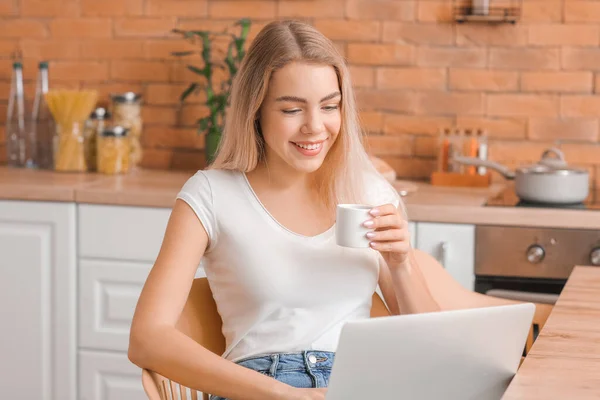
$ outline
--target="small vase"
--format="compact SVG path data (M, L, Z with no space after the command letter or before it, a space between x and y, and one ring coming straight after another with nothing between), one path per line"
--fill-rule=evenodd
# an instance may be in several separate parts
M205 150L206 166L210 165L214 161L217 151L221 138L222 134L217 131L210 131L206 134L205 141Z

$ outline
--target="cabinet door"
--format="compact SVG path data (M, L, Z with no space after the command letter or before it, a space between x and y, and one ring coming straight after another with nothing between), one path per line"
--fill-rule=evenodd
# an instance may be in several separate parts
M81 350L79 354L80 373L79 374L79 400L147 400L142 384L141 377L141 369L129 361L126 353L109 353Z
M470 290L474 290L474 259L475 225L433 223L419 222L417 226L416 243L417 248L435 257L451 275L455 279L464 287Z
M2 299L0 303L0 317L2 321L0 332L0 397L9 399L76 400L76 270L75 205L71 203L57 203L14 201L0 201L0 291Z

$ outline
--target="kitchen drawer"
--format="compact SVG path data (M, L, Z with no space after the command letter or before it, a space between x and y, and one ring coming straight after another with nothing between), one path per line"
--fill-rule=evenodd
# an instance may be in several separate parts
M171 210L169 209L142 207L94 205L83 204L78 206L79 219L79 253L81 257L101 258L112 259L146 261L154 262L160 249Z
M127 351L131 322L139 296L152 265L151 263L124 261L81 259L79 265L79 329L80 347L121 351ZM203 269L199 268L195 277L205 276Z
M475 240L475 226L464 224L452 224L419 222L417 226L416 243L417 248L435 257L450 274L456 280L464 287L470 290L474 290L474 262Z
M126 353L106 353L93 351L79 350L79 381L78 390L79 394L78 399L83 400L147 400L142 384L141 377L141 369L129 361Z

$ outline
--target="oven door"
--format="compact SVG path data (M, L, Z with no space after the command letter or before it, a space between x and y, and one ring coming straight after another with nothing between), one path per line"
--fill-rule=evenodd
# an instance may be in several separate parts
M476 276L475 283L475 291L492 296L519 301L549 304L554 305L567 280L557 279L525 278L521 278L497 276Z

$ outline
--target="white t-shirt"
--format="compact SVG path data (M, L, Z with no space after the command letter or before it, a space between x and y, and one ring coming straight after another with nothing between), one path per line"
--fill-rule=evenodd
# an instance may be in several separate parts
M177 197L189 204L207 231L209 238L209 244L202 262L222 320L226 346L224 357L233 361L258 355L309 350L336 351L342 325L349 320L369 318L372 298L378 282L378 253L371 249L352 249L339 246L335 243L334 226L319 235L309 237L294 233L280 224L271 216L255 194L244 173L234 171L208 170L198 172L186 182ZM398 194L378 175L369 185L369 201L374 205L399 202Z

